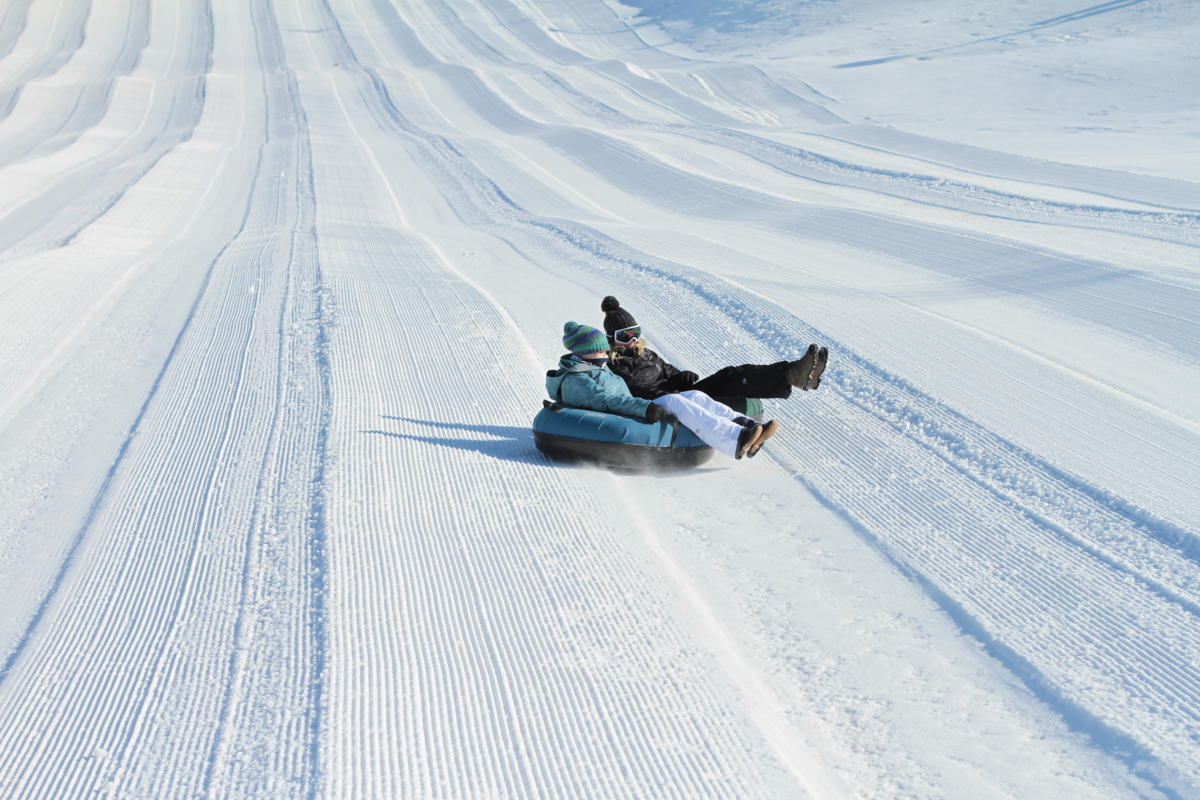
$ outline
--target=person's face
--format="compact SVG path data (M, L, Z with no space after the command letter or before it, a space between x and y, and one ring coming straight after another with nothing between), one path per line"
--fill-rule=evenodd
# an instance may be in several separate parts
M638 342L641 338L642 334L640 325L635 325L613 331L613 349L620 353L627 353L636 350Z

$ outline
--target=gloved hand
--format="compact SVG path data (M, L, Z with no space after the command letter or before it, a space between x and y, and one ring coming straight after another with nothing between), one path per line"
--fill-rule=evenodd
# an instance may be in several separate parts
M671 378L671 385L677 391L687 390L698 382L699 377L696 373L689 371L681 371Z
M650 403L646 411L645 416L646 421L652 423L669 420L671 416L667 410L661 406L654 403Z

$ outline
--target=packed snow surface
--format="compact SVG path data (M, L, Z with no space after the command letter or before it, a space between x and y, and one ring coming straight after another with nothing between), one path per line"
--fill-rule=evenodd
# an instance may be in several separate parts
M1200 15L1188 0L844 2L812 0L0 0L0 797L1096 798L1200 796L1200 65ZM833 353L821 389L766 403L783 427L758 458L669 474L622 474L546 461L529 431L567 319L597 324L609 293L638 318L652 347L686 370L797 358L814 341Z

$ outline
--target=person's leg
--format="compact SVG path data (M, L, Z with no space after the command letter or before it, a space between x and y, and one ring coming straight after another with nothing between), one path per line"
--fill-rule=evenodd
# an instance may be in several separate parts
M818 350L815 366L809 376L806 390L815 390L819 388L822 375L827 365L828 359L828 347L822 346Z
M704 408L711 413L731 421L735 424L744 427L748 425L759 425L748 418L742 416L732 409L700 392L690 390L681 394L690 401ZM756 455L766 440L776 433L779 427L778 421L770 420L760 426L759 435L746 454L750 456Z
M733 421L741 415L728 406L716 400L702 391L691 389L677 394L702 407L710 413L723 419Z
M758 438L749 447L745 455L752 458L760 451L768 439L769 439L779 430L779 423L775 420L770 420L762 425Z
M793 385L807 391L818 387L820 382L820 376L824 369L825 360L828 352L826 348L820 348L815 344L810 344L804 356L799 360L790 363L787 373L789 382Z
M679 419L680 423L697 435L701 440L723 454L736 459L739 443L739 438L745 430L723 415L715 414L704 406L680 394L668 394L651 401L661 406ZM729 408L716 404L727 410Z
M725 367L697 382L691 388L713 396L787 399L791 395L792 385L788 380L787 369L792 362L783 361L768 365L748 364Z

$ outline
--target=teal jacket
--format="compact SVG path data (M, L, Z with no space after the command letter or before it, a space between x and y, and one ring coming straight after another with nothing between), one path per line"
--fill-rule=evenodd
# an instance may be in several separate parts
M643 419L650 405L650 400L632 397L624 380L611 371L607 364L600 366L590 363L573 354L567 354L560 359L558 369L547 373L546 388L550 397L568 406L605 412Z

